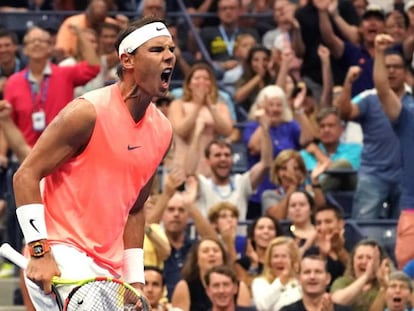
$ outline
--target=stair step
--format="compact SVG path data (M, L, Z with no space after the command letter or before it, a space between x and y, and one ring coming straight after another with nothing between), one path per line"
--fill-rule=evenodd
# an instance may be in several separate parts
M7 306L12 306L13 304L13 295L16 288L19 287L19 279L18 277L14 277L12 278L8 278L0 279L0 311L7 310L13 311L16 310L22 310L20 309L11 309L8 307L4 307ZM10 309L5 309L5 308L9 308Z

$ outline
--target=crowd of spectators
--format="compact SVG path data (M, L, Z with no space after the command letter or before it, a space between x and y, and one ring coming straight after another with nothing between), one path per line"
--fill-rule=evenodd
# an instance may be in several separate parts
M141 0L120 1L112 0L67 1L63 0L0 1L0 15L39 11L46 16L51 9L64 13L58 23L53 19L33 23L23 34L6 24L0 26L0 216L2 220L1 240L20 250L25 248L14 211L12 176L48 124L67 103L85 93L117 82L118 57L115 48L118 33L132 20L141 16L153 15L167 20L175 45L176 65L169 95L153 101L171 122L174 137L145 206L145 292L154 310L264 310L391 310L411 310L414 249L409 245L414 233L414 191L411 180L414 176L412 165L414 99L412 94L414 83L414 1L402 2L397 0L387 9L364 0L205 0L191 1ZM347 235L345 209L350 209L353 220L398 219L396 245L387 248L378 240ZM4 261L0 270L0 278L19 273L11 263ZM339 192L351 194L351 206L342 206L333 195ZM24 303L29 311L33 309L22 287Z

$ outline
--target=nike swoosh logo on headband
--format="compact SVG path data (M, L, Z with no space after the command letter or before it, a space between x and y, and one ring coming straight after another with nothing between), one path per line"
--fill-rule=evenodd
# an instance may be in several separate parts
M158 31L162 31L161 30L165 29L165 27L160 27L162 28L156 27L157 32Z

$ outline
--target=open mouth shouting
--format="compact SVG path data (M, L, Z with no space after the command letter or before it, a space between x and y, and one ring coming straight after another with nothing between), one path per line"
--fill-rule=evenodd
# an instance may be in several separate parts
M161 77L161 83L162 87L164 90L168 90L170 81L171 79L172 73L173 71L171 67L164 69L161 74L160 79Z

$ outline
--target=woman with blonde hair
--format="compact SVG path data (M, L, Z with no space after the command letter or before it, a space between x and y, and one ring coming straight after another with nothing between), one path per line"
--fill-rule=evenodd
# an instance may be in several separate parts
M219 99L217 83L213 71L209 65L205 63L194 64L184 82L182 97L171 102L168 117L171 122L174 134L174 143L171 167L179 167L184 168L184 163L197 123L202 127L202 132L199 144L201 151L212 140L221 136L227 137L231 134L233 127L233 123L229 109L226 104ZM209 170L204 160L200 161L196 172L209 176ZM202 155L200 150L199 158L203 159Z
M299 191L305 191L313 196L314 202L316 206L324 205L325 201L324 195L321 188L308 185L304 185L307 178L307 171L303 159L298 151L292 149L288 149L280 152L273 162L270 169L270 181L278 188L265 190L262 195L262 204L263 212L280 220L285 219L288 215L288 200L293 193ZM320 165L312 172L311 179L317 181L320 174L325 170L325 166ZM311 183L316 186L319 182Z
M253 298L258 311L278 311L283 307L302 299L302 294L301 289L297 279L297 275L299 271L300 261L301 256L297 245L293 238L281 236L274 239L270 242L266 251L263 271L261 275L253 280L252 287Z
M269 121L269 134L271 138L273 150L273 157L277 157L280 152L287 149L291 149L298 150L312 141L313 137L309 121L301 107L305 97L305 92L302 91L294 100L295 110L293 114L289 106L285 93L281 88L275 85L269 85L261 90L258 95L250 115L253 118L263 114ZM261 135L262 127L260 127L258 122L253 119L246 124L243 135L243 142L247 146L248 152L247 159L249 168L260 160L261 140ZM260 185L257 192L250 198L249 207L249 213L255 212L261 214L262 211L261 202L261 196L264 190L269 189L273 189L276 187L270 182L268 174ZM254 215L248 214L248 216L258 217L257 213Z

